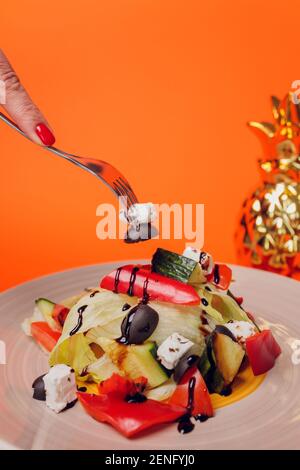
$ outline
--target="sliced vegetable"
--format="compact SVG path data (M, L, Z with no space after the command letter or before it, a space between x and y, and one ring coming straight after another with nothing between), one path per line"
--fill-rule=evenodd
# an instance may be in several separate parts
M115 395L121 396L123 398L129 396L133 396L137 394L143 392L147 384L147 379L144 377L139 377L135 380L130 380L121 376L115 372L111 377L99 384L99 390L100 394Z
M225 382L223 377L221 373L217 367L216 359L213 348L213 335L211 334L206 338L207 346L202 355L199 362L198 367L204 379L210 393L216 393L221 394L225 386Z
M209 291L202 287L197 289L198 294L201 298L202 307L209 316L214 320L216 324L222 324L227 323L232 320L237 321L246 321L251 322L251 321L247 314L238 304L233 298L226 294L222 292L214 291Z
M116 292L136 296L141 299L146 293L151 300L157 300L165 302L170 302L175 304L190 305L198 305L200 301L199 295L191 285L187 285L177 280L166 277L160 274L149 271L134 265L126 265L114 271L102 279L100 286L105 289Z
M100 382L107 379L114 373L119 373L120 375L120 371L118 368L112 361L108 356L107 354L103 354L96 362L90 364L87 369L88 374L91 374L93 378L96 382Z
M225 334L215 330L212 334L212 345L214 353L216 360L216 364L225 382L225 386L231 383L238 372L245 354L243 347L237 342L233 340L231 332L229 331Z
M145 396L146 394L147 398L159 401L165 401L169 399L174 392L177 386L172 377L170 377L167 382L166 382L159 386L153 389L147 390L145 392Z
M113 340L106 338L98 338L98 343L116 366L122 371L127 374L130 378L134 380L141 376L147 377L149 388L157 387L169 379L168 375L164 369L155 358L156 356L156 345L151 342L147 342L141 345L134 345L124 346Z
M152 257L152 271L188 284L198 286L198 285L206 282L206 277L199 263L199 260L195 260L185 256L159 248Z
M202 354L198 363L198 368L201 374L205 381L206 381L206 377L212 366L215 367L215 363L211 364L211 363L208 356L207 348L205 348Z
M73 368L77 375L81 375L83 371L87 374L87 368L90 364L95 363L97 359L95 355L90 347L87 339L82 332L81 333L71 336L62 342L58 344L51 354L49 361L50 366L57 364L65 364Z
M152 272L158 273L163 275L167 277L175 279L184 283L187 283L198 263L190 258L186 257L170 251L158 248L154 254L152 258Z
M145 385L143 377L139 379L139 384L127 380L114 374L111 379L100 384L100 395L97 396L85 393L77 393L79 400L88 414L98 421L109 423L125 436L130 437L156 425L174 421L185 413L185 408L176 405L161 403L157 401L149 399L140 394L141 387ZM139 399L143 396L143 400Z
M53 302L44 298L40 298L35 301L37 307L49 325L52 329L60 331L64 324L66 318L70 310L66 307L62 305Z
M213 271L209 276L208 274L207 280L212 283L217 287L223 290L227 290L229 288L232 278L232 271L227 265L221 264L216 264Z
M246 350L252 370L254 375L259 375L264 373L271 369L274 366L276 358L281 354L281 349L279 345L273 336L271 330L264 330L246 339Z
M189 387L190 381L193 376L196 379L194 391L193 404L192 416L201 415L209 417L213 416L213 409L209 393L206 385L204 380L201 375L197 367L192 367L186 371L180 382L177 386L174 393L168 401L168 403L184 407L187 407L189 402Z
M64 306L59 304L55 304L52 314L53 319L61 326L63 327L67 316L70 310L70 309Z
M239 305L241 306L243 302L244 298L243 300L243 297L239 297L235 296L228 288L227 294L235 300L238 304Z
M47 322L32 322L31 325L31 334L38 344L47 351L50 352L53 350L57 342L61 335L60 332L55 331L51 329Z
M127 295L122 294L116 295L109 290L101 289L99 293L92 297L88 294L72 307L67 317L60 340L55 349L50 356L55 355L60 348L62 343L66 342L61 349L68 349L68 341L80 334L84 334L88 343L97 343L98 338L106 337L112 340L121 336L121 325L124 318L129 311L123 308L129 305L133 307L138 303L138 299ZM148 305L154 309L159 315L159 321L157 326L149 340L159 345L171 334L174 332L174 325L176 325L176 331L180 334L199 346L201 355L204 348L204 338L200 330L201 322L198 306L177 305L164 302L149 302ZM75 328L78 323L78 309L84 305L90 305L82 317L83 322L79 331L74 335L70 336L70 332ZM62 351L62 358L65 356Z

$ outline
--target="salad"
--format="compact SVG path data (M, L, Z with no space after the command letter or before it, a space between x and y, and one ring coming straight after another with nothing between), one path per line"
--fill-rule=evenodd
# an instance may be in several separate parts
M160 248L155 252L149 265L124 265L107 274L100 282L99 287L89 288L60 304L44 298L36 299L33 315L23 322L23 330L36 341L49 356L49 371L33 382L33 398L44 401L49 408L58 413L74 405L78 401L89 415L98 421L108 423L128 438L150 428L170 422L176 422L180 433L187 433L193 430L196 424L214 416L212 397L216 394L229 397L236 378L245 367L250 367L254 376L264 374L272 368L281 350L270 330L261 330L253 316L243 308L243 299L234 295L230 289L232 278L232 271L227 265L215 263L210 254L188 247L182 255Z

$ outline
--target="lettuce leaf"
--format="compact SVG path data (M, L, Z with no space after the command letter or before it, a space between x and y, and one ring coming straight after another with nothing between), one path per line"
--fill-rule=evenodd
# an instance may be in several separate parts
M132 306L138 304L138 299L121 294L117 294L100 288L98 293L91 297L89 293L82 297L71 309L68 315L60 338L50 356L50 365L65 363L71 366L79 373L87 366L95 363L97 359L89 346L92 342L97 343L97 338L102 337L112 339L119 337L121 333L121 324L128 311L123 311L122 307L127 303ZM203 351L205 347L204 337L200 330L201 323L199 307L183 306L160 302L149 302L149 305L159 313L159 321L157 327L149 339L160 345L167 337L176 332L187 338L199 346L199 350ZM78 323L79 314L78 309L85 305L86 307L82 315L82 324L76 334L70 335ZM102 373L98 372L100 379Z
M96 357L90 347L88 341L82 333L79 333L68 338L64 340L57 345L52 352L50 356L49 363L50 367L56 364L65 364L74 369L77 375L80 375L84 369L86 369L88 365L96 361Z
M251 321L246 313L237 303L233 298L226 293L213 289L209 286L211 290L209 291L202 287L196 290L200 297L206 299L209 305L205 306L202 304L203 310L211 317L216 324L224 324L232 320L235 321L244 321L251 322Z

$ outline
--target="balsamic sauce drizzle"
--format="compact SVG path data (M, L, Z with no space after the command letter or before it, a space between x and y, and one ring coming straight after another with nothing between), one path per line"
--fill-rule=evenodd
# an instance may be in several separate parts
M131 308L131 305L127 303L125 303L122 308L122 311L125 311Z
M120 338L116 339L116 341L120 343L125 345L129 344L129 334L132 321L137 309L138 309L138 306L137 306L133 308L132 309L127 315L124 320L126 323L125 322L124 333Z
M209 303L205 298L201 298L201 302L204 306L208 306L209 304Z
M78 308L78 315L79 313L77 325L73 328L69 334L71 336L78 332L78 331L81 327L83 323L83 314L85 310L88 306L89 305L84 305Z
M127 293L129 296L133 296L134 294L133 292L135 280L136 280L136 275L140 268L137 266L136 266L132 269L129 282L129 287Z
M143 304L147 304L149 301L149 295L147 290L148 288L149 280L150 279L146 278L143 285L143 289L142 302Z
M120 268L117 268L114 281L114 288L113 292L116 293L118 293L118 287L120 278L120 274L122 270L122 267L118 267Z
M189 381L188 388L188 401L186 409L188 411L179 419L178 426L178 432L182 434L185 434L190 432L194 429L195 425L191 422L192 413L194 408L194 392L196 381L195 377L191 377Z
M139 392L138 392L133 395L130 395L126 396L125 401L126 399L127 403L142 403L146 401L147 399L147 397L141 393Z
M197 421L204 422L208 420L209 418L209 416L205 415L197 414L199 415L194 416L194 419Z
M217 284L219 284L220 280L219 267L220 266L216 264L214 270L214 282Z
M197 421L203 422L210 418L206 415L202 414L204 415L199 414L195 416L193 416L195 393L196 377L191 377L189 381L188 388L188 401L186 409L187 410L186 414L182 416L179 420L178 425L178 430L181 434L185 434L190 432L194 430L195 425L192 423L191 418L193 417Z
M93 291L90 295L90 298L93 298L98 292L99 294L99 290L97 290Z
M199 262L201 265L207 256L207 253L205 252L201 252L199 258Z

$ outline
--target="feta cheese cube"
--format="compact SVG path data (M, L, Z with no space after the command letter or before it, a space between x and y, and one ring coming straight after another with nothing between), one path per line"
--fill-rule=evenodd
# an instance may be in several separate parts
M244 344L246 339L251 336L255 334L256 332L255 326L251 323L246 321L235 321L231 322L225 324L226 328L228 328L235 337L239 343Z
M57 364L51 368L49 372L43 378L45 386L46 398L46 405L50 408L57 413L65 409L67 405L73 402L77 399L76 390L75 373L71 368L64 364Z
M155 207L153 203L137 203L130 206L127 212L124 209L120 211L120 217L121 221L126 222L130 221L130 223L141 224L146 224L152 222L156 219L156 211Z
M201 252L196 248L188 246L184 249L183 256L184 256L193 260L197 262L199 262Z
M32 322L45 321L45 318L37 306L35 306L32 317L28 318L27 318L22 322L21 326L22 328L24 333L28 336L32 336L31 333L31 324Z
M192 347L194 343L179 334L175 332L166 339L159 347L157 351L158 360L160 361L163 366L170 370L174 369L183 355Z

